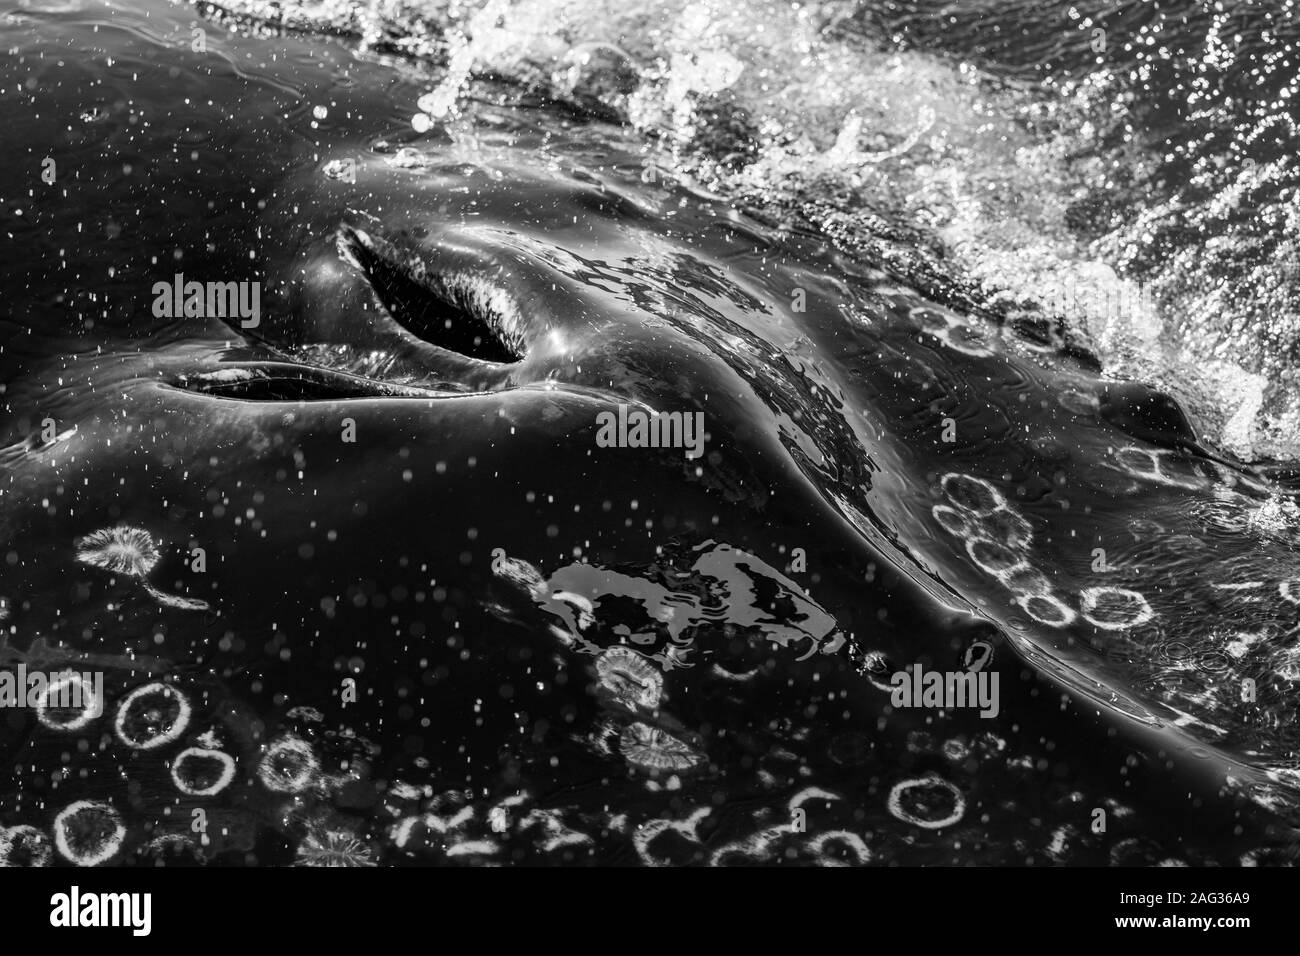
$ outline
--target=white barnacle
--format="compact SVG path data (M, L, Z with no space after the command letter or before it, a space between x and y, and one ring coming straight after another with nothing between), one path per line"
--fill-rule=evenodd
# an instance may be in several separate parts
M70 732L82 729L101 715L103 702L93 683L81 674L69 671L55 677L38 695L35 705L35 714L38 721L48 729L63 732ZM65 718L60 718L60 710L76 711Z
M174 785L183 793L193 796L213 796L225 789L234 778L236 768L235 759L223 751L207 747L191 747L182 751L173 761L170 770Z
M268 790L285 793L298 793L304 791L317 779L319 772L319 762L309 743L296 736L287 735L279 738L271 743L258 769L259 778Z
M52 855L49 839L43 832L29 825L22 825L7 829L0 828L0 868L17 867L24 866L34 868L45 867L49 865Z
M158 562L160 553L149 531L124 525L99 530L75 541L77 561L140 580L148 594L164 606L190 611L207 610L210 606L202 600L187 598L162 592L147 582L146 578Z
M112 572L143 579L153 568L159 559L159 552L149 531L124 525L98 530L76 541L77 560Z
M615 646L608 649L597 658L595 664L601 688L609 692L620 703L633 708L653 709L658 706L663 690L663 677L645 658L628 648Z
M908 779L895 784L890 792L887 803L890 813L900 820L927 829L941 829L961 821L965 811L965 798L956 786L936 774L931 773L923 777Z
M810 850L815 854L818 865L829 867L842 867L854 865L830 853L832 847L839 847L844 851L852 854L857 865L865 865L871 861L872 854L862 837L855 833L845 830L836 830L820 834L809 843Z
M107 803L88 801L77 801L67 806L54 820L55 844L61 855L71 863L81 866L96 866L109 860L120 850L127 832L117 811Z
M659 728L639 722L627 727L620 737L620 750L632 766L652 773L684 771L694 769L703 763L704 757L680 739Z
M376 866L371 847L356 834L345 830L333 830L313 828L306 835L296 851L294 865L302 867L361 868Z
M177 689L161 682L153 682L134 689L119 705L114 726L119 741L134 749L151 750L177 740L189 724L191 709L188 699Z

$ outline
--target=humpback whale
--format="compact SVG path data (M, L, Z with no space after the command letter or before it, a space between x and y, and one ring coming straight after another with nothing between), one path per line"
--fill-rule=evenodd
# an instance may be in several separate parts
M295 73L269 58L259 34L237 35L202 80L206 106L187 113L190 52L121 28L101 40L117 59L174 65L184 80L140 105L169 117L145 128L116 113L71 149L84 177L117 177L119 151L191 138L196 163L242 162L198 198L177 166L152 171L168 207L126 216L111 188L79 216L116 222L82 244L83 262L122 264L72 280L53 266L30 279L30 304L5 326L0 508L5 564L0 664L104 673L102 716L13 710L0 737L0 863L349 865L582 863L699 864L1226 864L1288 860L1296 811L1291 712L1300 570L1280 515L1295 504L1265 476L1202 447L1176 403L1146 387L1106 381L1083 349L1039 335L1034 321L962 307L949 285L824 230L792 210L738 205L667 175L647 184L638 139L617 123L564 110L508 83L488 84L453 124L413 133L392 92L421 84L408 68L304 36L279 37L293 58L315 56L349 82ZM198 282L261 282L258 325L227 316L152 314L153 286L180 272ZM704 454L597 442L602 417L622 408L703 418ZM950 675L997 674L998 706L894 706L890 679L915 668ZM24 227L71 237L77 220L51 194ZM77 24L5 25L9 40L35 52ZM177 10L154 4L161 23L186 27ZM127 262L112 245L125 234L138 252Z

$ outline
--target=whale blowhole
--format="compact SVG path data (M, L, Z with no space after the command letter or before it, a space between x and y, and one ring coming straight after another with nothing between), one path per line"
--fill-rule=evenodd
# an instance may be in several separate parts
M416 255L402 255L392 244L347 225L340 228L337 242L340 255L361 271L373 290L378 304L404 330L426 343L484 362L507 365L525 358L520 311L508 291L484 274L462 268L433 268Z

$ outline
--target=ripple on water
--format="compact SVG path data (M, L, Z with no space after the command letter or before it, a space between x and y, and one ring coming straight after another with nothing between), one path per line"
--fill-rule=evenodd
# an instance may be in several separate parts
M1097 627L1110 630L1128 629L1142 625L1151 620L1154 614L1145 597L1137 591L1115 587L1095 587L1082 590L1080 594L1080 611L1087 621Z
M1015 601L1031 618L1040 623L1057 628L1063 628L1074 622L1077 616L1073 609L1051 593L1030 593L1019 595Z

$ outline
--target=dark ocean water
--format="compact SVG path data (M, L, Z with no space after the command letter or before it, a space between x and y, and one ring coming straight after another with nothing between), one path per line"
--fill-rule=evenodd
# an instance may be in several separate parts
M596 8L578 28L566 3L479 7L31 2L4 11L0 90L5 309L0 314L0 664L103 674L103 715L25 708L0 710L0 862L27 863L342 865L563 863L1220 864L1289 862L1295 824L1300 520L1286 448L1289 286L1238 270L1240 311L1171 312L1227 266L1208 254L1192 276L1181 257L1247 240L1227 224L1143 251L1126 237L1147 212L1219 210L1245 162L1227 146L1218 187L1152 160L1170 135L1120 77L1098 78L1091 49L1035 5L970 6L961 50L930 9L834 4L790 16L789 7ZM1141 123L1145 144L1092 127L1092 158L1128 157L1166 191L1121 182L1102 198L1049 127L1097 108L1104 91ZM889 675L913 666L998 677L997 710L892 707ZM620 408L704 415L704 453L598 444L599 416ZM1052 307L1033 277L1055 269L1093 276L1108 262L1107 294L1128 295L1130 277L1160 276L1157 314ZM183 281L259 283L258 323L159 310L154 286ZM1222 344L1270 336L1256 357L1224 370ZM1215 155L1224 117L1177 129ZM1140 35L1147 6L1133 4L1111 35ZM1275 251L1294 234L1240 213ZM1279 166L1269 194L1285 212L1296 200ZM783 45L811 37L807 63L791 67ZM1282 146L1259 144L1253 162L1291 161ZM1188 49L1205 39L1200 18L1183 16ZM1167 100L1183 74L1150 78ZM1282 270L1283 254L1235 247ZM1043 49L1004 37L1019 24Z

